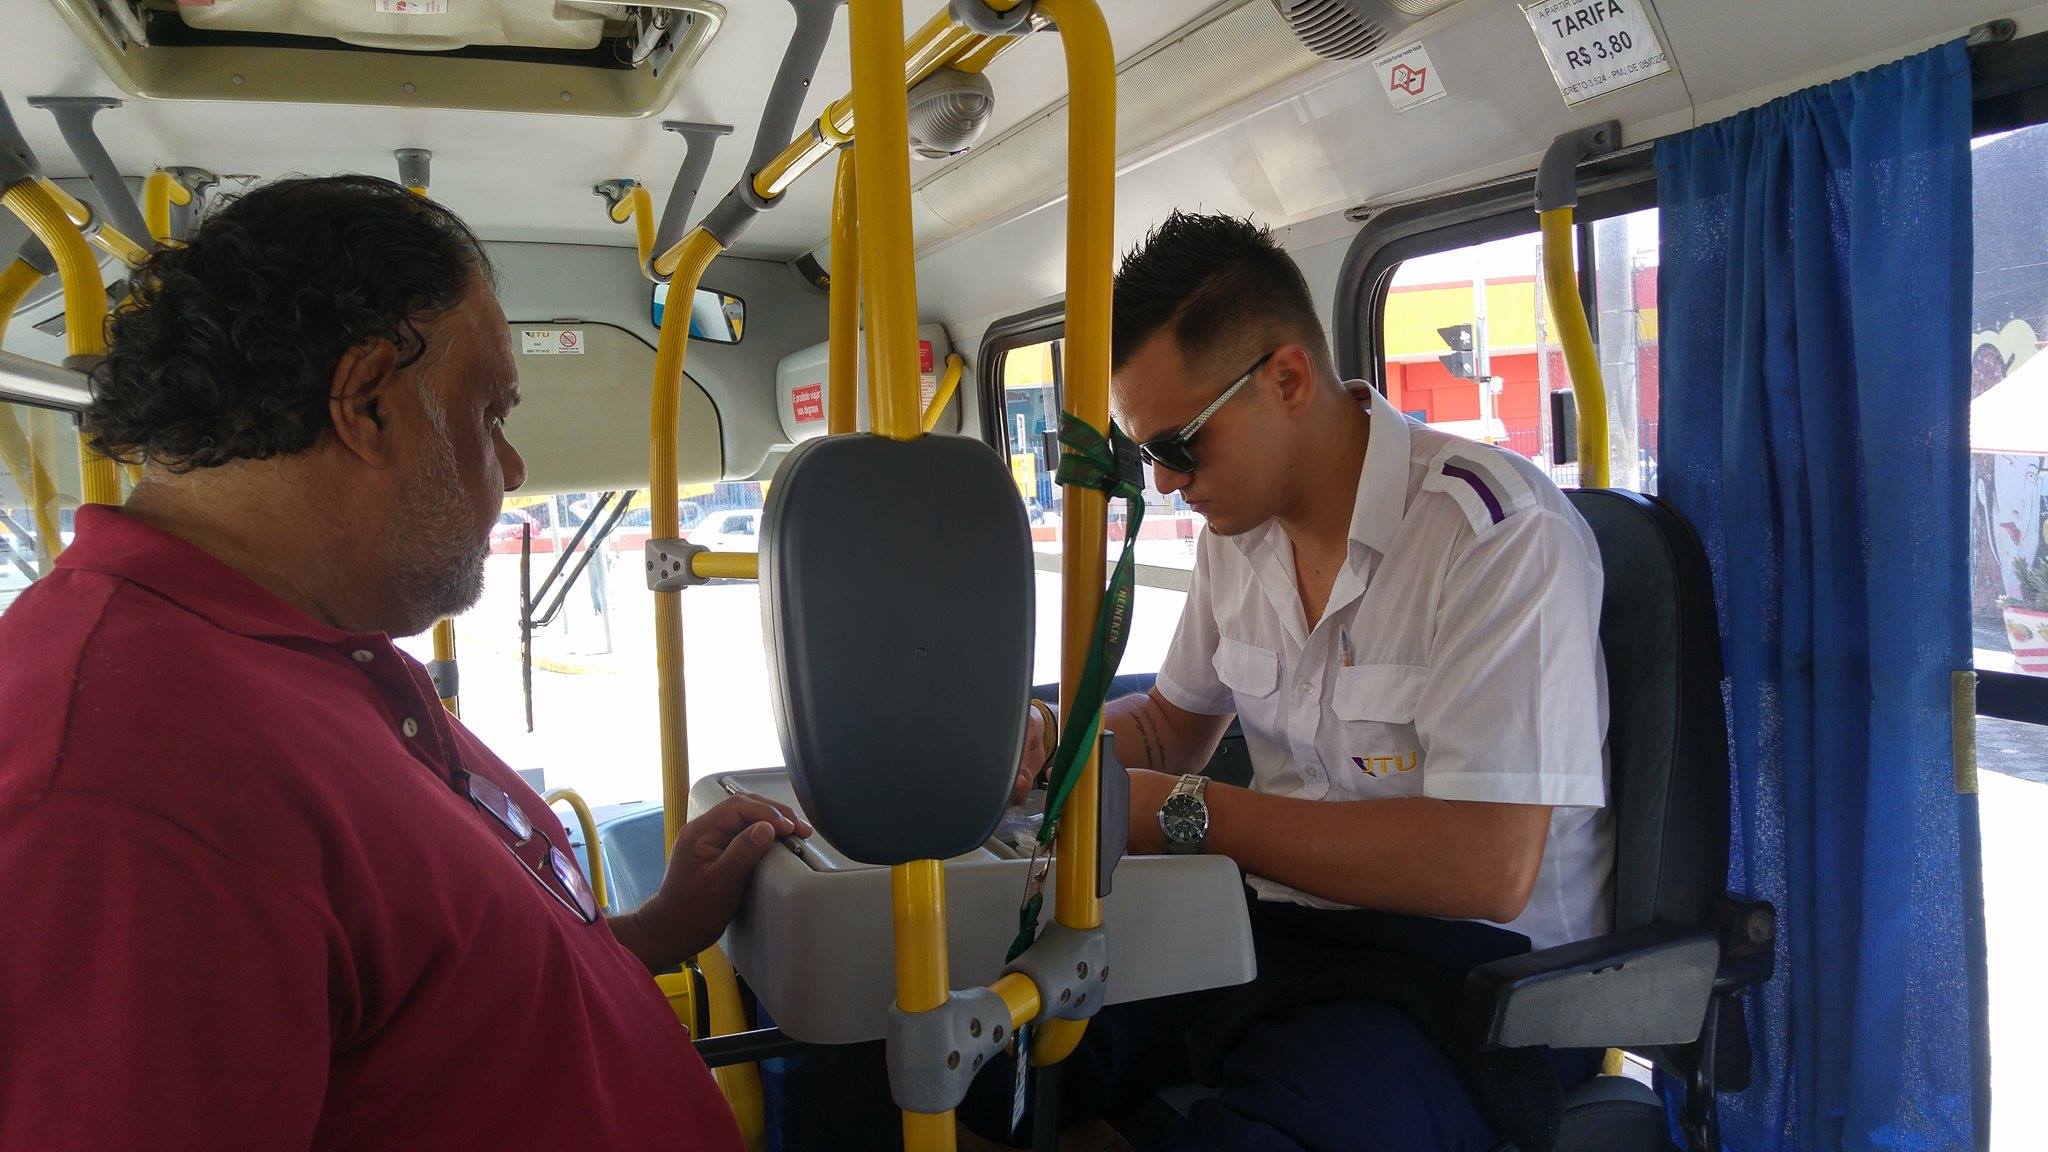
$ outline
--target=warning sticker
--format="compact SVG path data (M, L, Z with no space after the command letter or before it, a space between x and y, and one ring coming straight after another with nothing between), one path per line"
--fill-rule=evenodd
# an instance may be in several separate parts
M1668 72L1671 66L1647 9L1648 0L1539 0L1524 7L1525 14L1548 61L1555 80L1567 104L1574 105Z
M793 420L799 424L825 420L823 389L822 381L792 387L790 398Z
M1377 58L1373 62L1382 89L1396 112L1403 112L1443 97L1446 92L1422 42L1418 41Z
M582 355L584 351L584 332L579 329L547 329L521 329L521 351L523 355Z
M375 10L380 13L415 15L446 14L449 10L449 0L375 0Z

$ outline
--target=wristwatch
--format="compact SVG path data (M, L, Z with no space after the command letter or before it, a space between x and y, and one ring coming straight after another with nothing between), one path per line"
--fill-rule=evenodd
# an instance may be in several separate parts
M1159 810L1158 820L1164 836L1167 852L1174 855L1197 854L1202 852L1210 818L1205 793L1208 777L1196 774L1182 776Z

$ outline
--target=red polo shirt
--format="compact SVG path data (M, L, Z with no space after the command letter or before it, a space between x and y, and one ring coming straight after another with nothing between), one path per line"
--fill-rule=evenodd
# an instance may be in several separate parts
M498 782L550 840L567 849L562 824L516 775L439 707L425 671L383 637L323 626L198 549L108 508L81 509L75 544L0 620L0 1149L696 1149L739 1150L741 1137L710 1076L643 967L598 923L584 923L523 869L482 813L448 783L457 767Z

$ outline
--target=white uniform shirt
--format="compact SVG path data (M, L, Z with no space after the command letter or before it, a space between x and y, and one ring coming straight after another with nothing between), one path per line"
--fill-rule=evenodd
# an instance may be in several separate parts
M1408 796L1553 806L1541 868L1525 911L1505 927L1528 936L1537 950L1598 934L1610 926L1612 848L1604 745L1608 694L1597 632L1603 575L1592 531L1547 477L1524 457L1412 423L1374 390L1353 383L1370 396L1370 440L1358 483L1347 556L1320 622L1307 628L1290 543L1276 521L1235 537L1201 535L1188 600L1156 685L1164 699L1192 713L1239 716L1261 792L1318 800L1349 801ZM1262 898L1325 907L1339 906L1265 879L1249 877Z

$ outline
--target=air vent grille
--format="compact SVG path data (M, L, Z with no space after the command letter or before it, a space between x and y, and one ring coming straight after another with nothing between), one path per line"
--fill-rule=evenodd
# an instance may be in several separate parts
M1310 50L1323 58L1347 60L1362 58L1387 40L1392 31L1388 24L1368 17L1358 0L1274 0L1275 5L1286 19L1295 35Z

